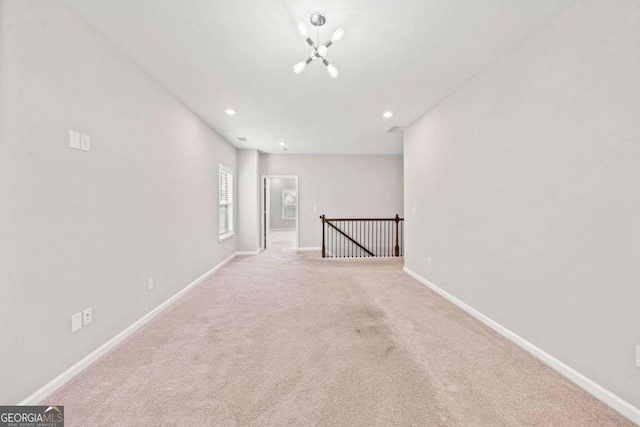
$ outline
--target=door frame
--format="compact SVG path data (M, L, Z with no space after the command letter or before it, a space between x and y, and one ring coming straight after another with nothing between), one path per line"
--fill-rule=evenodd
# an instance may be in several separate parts
M295 221L296 219L296 251L300 246L299 244L300 240L299 236L300 224L300 216L299 212L300 208L300 200L298 175L261 175L260 184L260 196L261 200L260 213L260 246L261 250L265 250L265 234L269 227L267 226L266 221L267 214L266 209L268 204L265 200L265 192L271 190L266 188L266 182L267 178L292 179L295 181L295 187L297 199L296 214Z

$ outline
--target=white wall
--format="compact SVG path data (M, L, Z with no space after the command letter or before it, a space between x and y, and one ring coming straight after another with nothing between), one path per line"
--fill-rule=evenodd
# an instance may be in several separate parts
M640 9L637 0L578 0L426 114L405 132L406 266L412 270L639 408L640 404L640 370L635 365L635 346L640 343L640 275L638 267L640 249ZM426 258L432 257L432 267L427 267Z
M261 173L267 175L299 175L298 209L299 208L300 247L320 247L322 242L322 228L319 216L324 214L328 217L393 217L397 214L403 215L403 173L402 156L394 155L325 155L261 154Z
M0 1L0 265L0 334L3 344L0 353L0 403L16 404L236 251L235 239L219 244L217 238L217 215L218 163L236 166L236 150L58 1ZM92 306L94 323L71 335L70 315ZM92 137L91 153L69 149L69 129L85 133ZM155 290L146 291L147 277L155 277Z
M258 151L254 149L243 149L238 151L238 167L237 174L238 196L237 202L238 212L238 225L237 229L238 243L238 250L245 252L254 252L258 250L260 246L260 220L259 216L260 208L260 184L259 165L260 157Z
M270 213L269 217L270 223L270 229L274 230L283 229L287 229L291 230L296 228L296 219L282 219L283 190L295 190L295 180L291 179L273 178L269 179L270 191Z

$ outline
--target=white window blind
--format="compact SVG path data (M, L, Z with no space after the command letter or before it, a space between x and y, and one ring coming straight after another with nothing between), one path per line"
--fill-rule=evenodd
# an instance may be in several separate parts
M224 238L233 234L233 175L231 170L220 165L219 174L219 238Z

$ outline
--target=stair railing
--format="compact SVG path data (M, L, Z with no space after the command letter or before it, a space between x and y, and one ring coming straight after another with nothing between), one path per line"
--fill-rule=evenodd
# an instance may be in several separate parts
M397 215L393 218L327 218L323 215L319 217L322 221L322 258L354 257L399 257L404 255L404 219Z

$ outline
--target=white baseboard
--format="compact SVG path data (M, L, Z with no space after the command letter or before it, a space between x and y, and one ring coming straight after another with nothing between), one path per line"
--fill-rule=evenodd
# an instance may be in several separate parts
M640 410L600 385L575 370L518 335L473 308L445 291L406 267L404 267L404 271L463 310L542 361L544 363L570 380L600 400L634 422L640 425Z
M297 251L320 251L321 249L321 247L301 247L297 248Z
M261 249L259 249L255 251L240 251L236 252L235 256L249 256L258 255L261 251Z
M48 383L18 404L19 405L36 405L88 367L106 353L112 349L142 326L148 322L172 304L191 289L206 279L231 260L238 254L234 253L226 259L158 306L104 344L71 367L56 377Z

